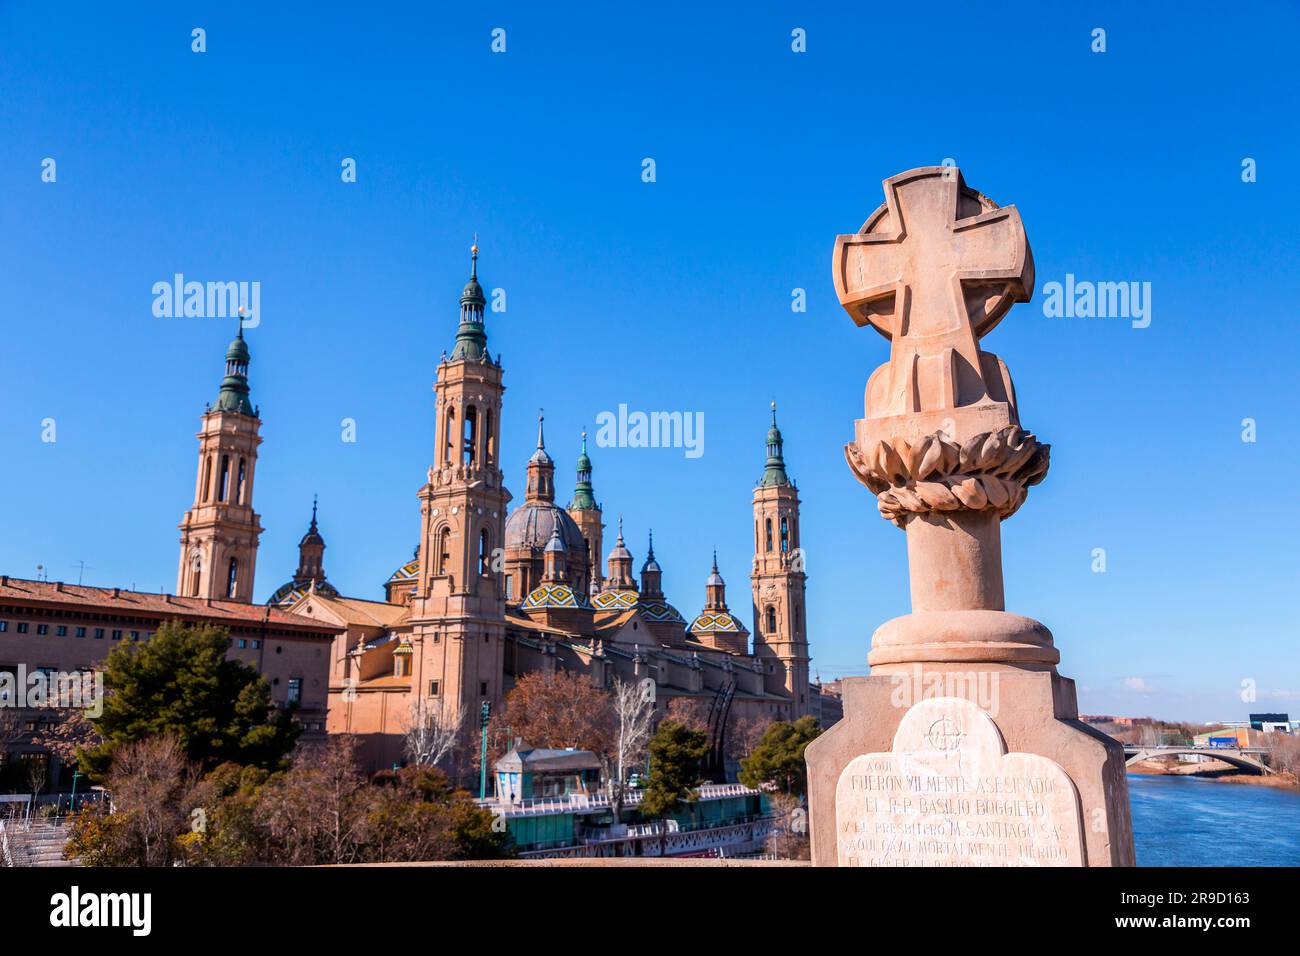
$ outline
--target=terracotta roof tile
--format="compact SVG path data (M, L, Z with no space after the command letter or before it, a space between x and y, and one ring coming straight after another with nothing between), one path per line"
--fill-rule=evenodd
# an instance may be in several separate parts
M187 597L115 588L103 588L15 578L4 576L0 578L0 602L13 601L78 608L92 608L105 613L155 615L163 619L178 618L209 620L216 624L247 623L319 632L338 633L339 628L291 614L279 608L227 600Z

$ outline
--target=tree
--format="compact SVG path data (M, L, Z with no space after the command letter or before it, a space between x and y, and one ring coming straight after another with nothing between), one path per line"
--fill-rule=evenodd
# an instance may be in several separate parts
M297 754L289 771L270 779L258 804L274 847L271 852L276 862L288 865L338 864L359 862L361 832L365 822L366 807L362 792L365 782L356 765L356 739L350 735L331 735L325 742L305 748Z
M806 746L822 732L812 716L804 716L793 722L779 721L770 725L757 746L741 764L740 781L751 788L775 788L788 795L801 798L807 791L807 769L804 757Z
M168 736L125 742L114 751L105 780L114 802L111 814L98 807L84 810L73 818L70 837L63 854L91 866L168 866L181 856L177 840L192 823L198 785L197 767L188 760L180 741Z
M65 708L55 711L57 719L45 724L37 734L36 742L56 757L65 765L75 764L78 752L98 745L101 740L89 718L87 718L84 710L76 708Z
M807 811L800 798L779 791L768 795L771 805L772 828L765 840L765 850L777 859L798 860L807 860L811 857L807 823Z
M697 698L681 696L670 698L666 710L666 718L685 725L693 729L708 732L708 705L703 701Z
M611 704L610 695L592 685L589 679L563 670L552 674L533 672L520 677L515 686L507 695L503 721L513 736L538 747L570 748L585 749L599 754L608 752L612 735Z
M465 719L464 707L449 715L442 710L428 707L422 699L417 698L411 705L409 717L404 726L403 737L404 752L413 766L424 768L434 767L448 755L458 742Z
M614 724L611 753L602 756L607 790L615 825L620 823L625 793L628 767L639 763L649 738L654 715L654 699L644 682L628 684L616 679L613 686L612 701Z
M226 760L273 769L281 765L300 732L289 711L272 708L269 684L250 666L225 658L229 640L225 628L166 622L148 642L124 642L113 649L104 663L107 692L102 714L91 721L103 741L79 752L79 762L93 778L102 779L110 766L114 751L127 743L163 736L177 739L189 759L209 769Z
M694 802L697 797L697 788L701 781L700 766L709 746L707 734L670 719L663 719L649 743L650 772L640 807L643 816L663 818L675 811L684 803ZM660 851L662 855L666 839L661 828Z
M9 752L9 747L26 739L29 735L25 730L22 722L15 708L5 705L0 705L0 776L11 776L8 772L17 756Z

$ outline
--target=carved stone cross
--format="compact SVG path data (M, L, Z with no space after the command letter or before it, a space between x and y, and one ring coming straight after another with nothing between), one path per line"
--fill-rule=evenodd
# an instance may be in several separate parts
M837 236L834 254L834 278L839 299L858 326L871 324L893 344L886 379L868 386L868 415L873 418L957 408L987 400L1010 402L998 362L979 351L978 339L992 329L1015 302L1031 298L1034 280L1032 257L1020 217L1014 206L1001 208L967 187L955 166L913 169L884 181L885 200L857 234Z

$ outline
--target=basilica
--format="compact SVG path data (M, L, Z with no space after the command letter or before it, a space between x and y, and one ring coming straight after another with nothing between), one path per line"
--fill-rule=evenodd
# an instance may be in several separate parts
M596 495L585 433L568 505L560 504L556 464L545 446L544 421L538 419L537 442L524 468L522 502L508 490L500 443L504 368L488 348L484 292L477 278L478 246L471 249L471 275L461 294L456 339L437 365L433 461L419 490L418 547L383 583L383 600L342 595L327 579L315 504L294 574L269 599L274 608L335 632L329 663L327 731L359 735L369 764L385 767L401 759L402 734L416 708L476 718L500 707L517 677L532 671L586 674L596 686L649 679L661 713L677 698L691 698L708 707L723 703L732 715L765 720L821 715L822 690L809 682L809 658L797 487L787 473L774 404L763 472L753 491L754 546L748 626L732 609L715 561L703 578L702 608L685 616L662 590L662 568L649 539L639 569L618 520L613 544L603 562L606 522ZM182 520L178 595L250 601L261 526L252 502L261 421L248 390L249 351L241 330L227 352L226 373L216 402L203 417L194 504Z

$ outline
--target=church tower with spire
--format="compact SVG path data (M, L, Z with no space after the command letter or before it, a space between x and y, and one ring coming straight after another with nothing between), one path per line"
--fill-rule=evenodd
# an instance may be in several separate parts
M795 719L810 712L808 671L810 662L805 613L805 576L800 539L798 486L787 476L783 455L783 439L776 420L776 402L772 403L772 426L767 434L767 464L752 496L755 525L755 551L751 578L753 598L753 651L763 670L766 691L787 696L791 702L783 719Z
M589 589L598 590L604 578L601 567L601 557L603 553L603 515L601 506L595 501L592 482L592 464L587 452L587 435L585 429L582 433L581 451L577 460L576 481L573 498L568 507L568 512L581 532L587 548Z
M251 403L248 375L250 353L244 337L242 316L238 334L228 347L224 377L215 404L209 406L201 418L197 475L194 502L181 521L180 553L176 591L178 595L251 602L258 545L262 529L259 515L253 511L253 486L258 447L261 442L259 412Z
M306 592L312 591L330 597L338 596L338 591L327 581L323 561L326 545L317 523L317 499L314 495L311 521L308 529L299 543L299 561L297 569L291 579L275 591L267 603L273 605L293 606Z
M437 370L434 462L428 470L427 482L419 491L421 522L417 577L410 604L413 629L412 691L425 703L447 715L463 712L477 714L481 703L501 704L504 663L504 593L501 560L507 504L511 497L504 484L499 454L500 421L504 388L502 364L488 353L484 316L486 300L477 277L478 244L471 247L471 275L460 296L460 320L451 355L444 353Z

